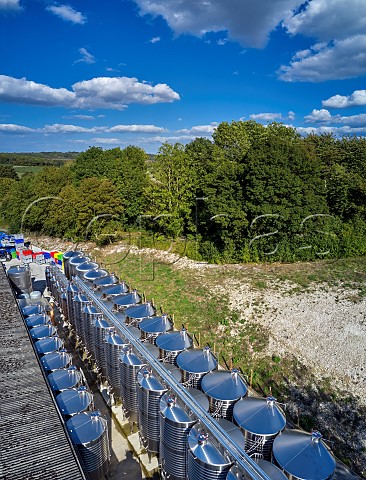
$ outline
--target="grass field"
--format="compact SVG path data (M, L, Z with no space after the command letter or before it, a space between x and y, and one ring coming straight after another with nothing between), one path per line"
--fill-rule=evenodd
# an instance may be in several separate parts
M37 172L43 168L43 166L35 166L23 165L25 166L19 165L15 165L14 168L16 171L16 172L20 178L24 175L28 173L33 173Z

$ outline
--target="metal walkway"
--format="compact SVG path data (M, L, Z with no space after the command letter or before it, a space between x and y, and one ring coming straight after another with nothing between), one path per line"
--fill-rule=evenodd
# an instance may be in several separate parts
M23 318L19 310L6 274L0 263L0 479L9 480L85 480L78 458L65 430L63 422L60 417L27 331Z

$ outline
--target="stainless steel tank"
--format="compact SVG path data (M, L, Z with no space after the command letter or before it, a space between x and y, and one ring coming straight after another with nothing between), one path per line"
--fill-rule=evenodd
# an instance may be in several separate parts
M61 312L65 319L68 319L67 295L66 288L62 287L60 295L60 304Z
M95 359L95 349L94 330L94 326L96 318L103 318L101 313L94 306L90 304L85 306L82 311L82 315L83 321L82 320L83 330L83 341L89 354L92 359Z
M40 360L42 366L47 373L53 372L53 371L64 368L68 368L72 363L72 355L64 349L60 349L59 351L48 353L41 357Z
M17 295L21 293L29 293L33 291L32 285L31 274L30 270L28 265L22 266L17 265L12 267L8 268L7 273L11 284L14 290Z
M100 291L105 287L116 284L119 282L119 278L114 274L113 273L93 280L93 286L94 290L99 291Z
M41 313L39 314L34 314L29 316L25 318L26 323L28 328L33 328L40 325L46 325L51 323L51 320L49 316L45 313Z
M74 323L76 335L78 339L82 340L83 332L83 321L82 312L83 310L90 302L86 296L80 293L74 296Z
M120 369L119 361L119 357L123 350L127 345L126 340L121 338L116 332L116 331L113 327L107 330L105 340L105 347L106 369L107 377L109 385L112 387L113 394L117 397L121 397Z
M152 373L151 369L144 367L137 373L138 393L138 403L139 407L138 416L138 421L141 439L144 446L148 451L157 453L159 452L160 432L160 398L167 390Z
M94 333L94 343L95 361L97 366L103 377L106 377L107 372L106 371L106 365L105 344L105 340L107 332L110 327L109 323L103 318L98 316L95 320L93 325Z
M69 261L72 259L70 258L76 257L83 256L83 253L80 251L68 251L63 254L63 263L65 276L69 279L70 279L70 274Z
M33 328L31 328L29 332L31 337L33 341L35 341L49 337L51 337L57 335L57 328L52 325L40 325Z
M64 390L81 386L82 382L82 375L75 365L71 365L69 368L56 370L46 376L51 388L55 394Z
M147 317L151 317L156 314L156 309L149 300L148 302L126 308L124 312L126 316L125 324L130 325L138 326L139 322L143 319Z
M78 265L76 268L75 274L81 278L83 281L84 277L84 276L88 271L97 270L99 267L98 263L90 261L88 261Z
M163 362L167 362L176 365L176 359L179 353L192 347L193 345L193 341L184 327L181 331L167 332L162 334L158 336L156 340L156 344L159 349L159 357Z
M194 399L204 410L209 411L209 401L207 397L202 391L197 389L193 387L189 387L185 389L187 390L187 391Z
M220 451L214 438L204 430L200 424L199 424L192 427L188 436L188 479L191 480L212 480L210 479L224 480L232 464L231 459L227 457Z
M273 464L263 459L255 458L256 462L262 471L272 480L288 480L285 474L281 472L281 470ZM247 478L244 473L243 470L236 466L232 466L225 480L242 480Z
M66 291L67 301L67 317L71 324L73 325L75 324L74 305L74 297L79 293L79 289L78 288L75 284L71 283L67 287Z
M113 299L113 310L117 311L118 312L122 312L127 308L133 305L134 305L138 304L141 300L141 298L137 291L138 290L133 290L131 293L123 294L114 298Z
M50 266L46 266L45 271L45 278L46 286L49 291L51 290L51 281L50 283L51 271Z
M80 256L72 256L68 262L68 269L69 277L68 277L71 281L71 278L77 274L76 269L80 264L91 261L89 256L80 255Z
M173 378L174 378L175 382L180 383L181 379L181 373L178 367L173 364L167 363L162 363L161 366L165 368Z
M169 480L186 480L187 476L187 463L188 441L188 435L192 427L197 421L193 416L189 414L183 406L171 392L167 392L160 398L160 413L161 417L160 426L160 446L159 455L163 471L164 478L169 478Z
M122 283L118 283L104 287L102 289L102 299L105 300L110 300L113 298L122 294L125 294L129 292L129 288L127 284L124 282L120 282Z
M211 351L209 347L205 347L204 349L192 349L181 352L177 357L176 361L181 373L181 381L186 386L191 386L200 389L203 376L207 373L216 369L218 364L218 362L215 356Z
M91 284L93 285L94 280L98 279L99 278L105 277L109 275L109 273L108 271L104 269L99 268L95 270L90 270L86 272L85 273L83 279L86 282L90 285Z
M56 336L52 337L45 338L37 341L36 341L34 345L39 356L44 355L48 353L55 352L63 348L64 344L63 340L60 338Z
M327 480L333 478L336 465L335 460L328 448L321 439L322 435L318 432L309 433L299 430L286 430L276 437L273 443L273 456L274 462L286 475L290 480Z
M231 439L240 449L244 451L245 443L245 439L243 434L239 427L232 422L223 418L217 418L216 421L221 428L223 430L228 434Z
M71 439L77 450L81 459L88 480L100 480L106 476L109 470L110 456L107 421L101 415L99 411L93 412L84 412L73 416L67 421L66 425L70 435Z
M137 423L138 419L138 410L137 387L137 373L146 363L133 353L131 347L125 347L119 357L120 365L120 375L121 389L122 407L126 416L131 423Z
M270 396L266 398L254 397L247 397L240 400L234 405L233 414L233 418L235 422L242 430L245 436L245 450L249 456L259 456L267 460L271 460L273 442L275 438L286 426L286 417L282 410L276 403L276 399Z
M138 326L141 332L141 341L145 342L149 342L155 344L157 337L161 334L172 330L173 326L173 321L169 318L167 314L163 314L160 316L156 316L142 319Z
M228 420L232 420L233 410L235 402L247 395L248 387L236 368L231 371L215 371L208 373L202 378L201 385L202 391L208 396L210 404L210 412L213 417L220 417Z
M56 401L59 409L63 416L68 418L74 415L93 409L93 397L92 393L88 390L86 386L79 386L81 387L68 389L63 391L56 396Z
M44 305L39 303L40 304L31 305L27 305L22 308L22 313L24 317L27 317L31 315L40 314L45 312L45 307Z

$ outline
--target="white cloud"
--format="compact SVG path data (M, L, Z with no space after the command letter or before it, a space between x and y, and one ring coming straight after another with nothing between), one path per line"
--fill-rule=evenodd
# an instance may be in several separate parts
M122 133L129 132L150 133L162 133L168 131L164 128L153 125L116 125L105 131L107 131L111 133Z
M86 133L95 132L99 129L95 128L90 128L92 129L82 127L80 126L73 125L59 124L55 124L51 125L45 125L42 129L38 129L44 133Z
M181 129L177 131L177 133L181 133L188 134L192 136L197 135L212 135L212 134L216 128L217 128L218 124L217 122L212 122L211 124L207 125L202 125L194 126L189 129Z
M315 122L328 122L333 118L328 110L324 109L316 110L318 109L313 109L311 114L304 117L304 119L306 123Z
M14 11L21 10L20 0L0 0L0 11Z
M331 133L339 137L345 136L360 135L366 135L366 127L352 127L347 125L342 127L332 126L308 127L295 127L298 132L303 135L314 134L318 135Z
M113 138L94 138L93 137L92 142L100 144L117 144L121 143L119 139Z
M87 20L85 16L81 13L75 10L71 7L67 5L51 5L46 8L47 10L63 19L63 20L68 21L75 24L84 24Z
M83 114L77 115L78 114L74 115L66 115L62 117L66 119L71 119L86 120L88 121L96 119L94 118L96 117L89 115L81 115Z
M292 121L293 120L295 119L295 112L291 111L289 111L288 114L288 119Z
M82 62L84 63L91 64L95 63L95 57L84 48L81 48L78 50L81 55L81 58L75 61L74 63L78 63Z
M0 100L4 102L51 106L61 105L67 107L71 107L76 100L75 93L63 88L58 89L52 88L46 85L35 83L24 78L18 79L0 74Z
M282 117L281 113L261 113L257 114L251 114L250 117L253 120L262 120L268 122L273 122L277 119L281 120L283 118Z
M356 106L366 106L366 90L355 90L351 95L345 96L339 95L335 95L326 100L322 101L322 105L329 108L344 108Z
M154 37L149 40L150 41L148 42L153 44L158 42L162 39L158 36L156 37Z
M281 66L278 72L280 79L291 82L296 81L322 82L327 80L346 79L366 75L366 34L354 36L343 40L336 40L319 49L319 43L309 49L307 54L299 57L295 55L288 66Z
M11 124L0 124L0 132L9 133L23 134L24 133L31 133L35 131L34 129L27 127L19 125Z
M0 75L0 101L12 103L51 106L59 106L70 108L90 109L103 108L117 110L124 110L130 103L144 104L169 103L180 99L179 94L174 91L166 84L158 84L154 86L146 82L139 82L136 78L122 77L100 77L76 83L72 86L73 92L64 88L56 89L31 81Z
M172 30L177 34L189 33L201 37L208 32L217 32L226 31L229 39L237 41L244 45L258 48L265 46L270 32L285 18L289 17L291 11L299 7L304 2L300 0L264 0L258 1L246 0L140 0L134 0L143 15L148 14L155 16L162 16L167 22Z
M364 0L313 0L306 3L300 12L290 15L283 21L283 25L290 34L301 34L327 41L331 39L345 39L366 31L366 19L365 10L366 6Z

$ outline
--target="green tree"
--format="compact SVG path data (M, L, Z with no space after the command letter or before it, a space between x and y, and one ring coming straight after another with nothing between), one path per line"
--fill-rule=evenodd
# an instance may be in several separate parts
M14 180L19 180L19 178L13 166L0 164L0 178L10 178Z

